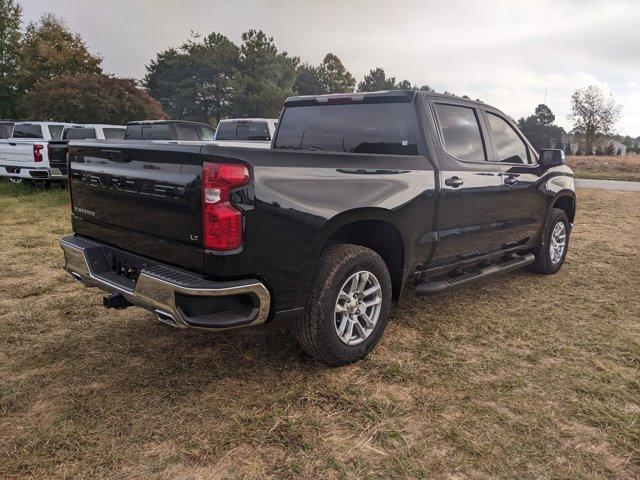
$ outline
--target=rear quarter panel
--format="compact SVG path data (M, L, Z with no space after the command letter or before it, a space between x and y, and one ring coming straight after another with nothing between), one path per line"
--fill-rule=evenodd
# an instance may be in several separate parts
M393 225L401 235L407 255L404 266L408 266L428 256L432 245L429 234L432 230L435 195L435 177L433 168L424 156L375 155L247 149L218 149L205 147L202 152L208 154L208 162L231 158L248 163L252 171L251 187L237 192L233 201L244 211L246 227L242 251L229 255L206 252L205 271L212 276L234 272L241 275L257 275L274 290L276 307L280 311L302 307L321 251L330 235L343 225L364 220L381 220Z

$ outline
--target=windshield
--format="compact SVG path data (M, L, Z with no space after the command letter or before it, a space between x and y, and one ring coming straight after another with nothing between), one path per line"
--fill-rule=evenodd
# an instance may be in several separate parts
M274 148L296 150L316 150L340 152L406 155L418 155L417 119L413 104L409 103L379 103L377 104L360 104L303 106L286 108L279 127Z

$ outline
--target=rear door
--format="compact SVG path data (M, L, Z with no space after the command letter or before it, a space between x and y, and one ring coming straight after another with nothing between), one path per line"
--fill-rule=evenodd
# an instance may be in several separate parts
M500 202L502 190L501 170L498 164L489 161L490 147L486 145L484 127L479 110L472 105L453 100L444 102L432 102L431 110L435 118L438 140L434 146L440 167L439 178L439 193L436 226L437 246L430 267L442 267L454 264L461 260L483 255L498 250L501 243L500 223L501 219Z
M502 224L502 242L504 247L510 247L529 244L535 241L545 219L547 205L545 196L540 190L540 184L544 170L537 164L537 155L519 130L506 118L499 112L487 109L482 112L485 118L493 157L500 168L504 186L501 198Z

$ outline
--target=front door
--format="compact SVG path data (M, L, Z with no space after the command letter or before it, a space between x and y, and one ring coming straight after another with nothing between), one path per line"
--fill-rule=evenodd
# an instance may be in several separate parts
M541 231L546 212L546 199L540 187L541 180L544 170L537 163L533 150L510 122L497 112L486 111L484 114L495 161L499 163L504 186L503 194L501 199L502 217L502 247L509 247L534 243L537 239L537 234Z

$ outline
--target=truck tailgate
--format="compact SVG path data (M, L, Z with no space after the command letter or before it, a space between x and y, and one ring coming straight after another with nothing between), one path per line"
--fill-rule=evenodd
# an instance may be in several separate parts
M46 146L46 141L42 140L30 141L24 141L10 139L0 141L0 162L18 163L23 163L34 162L34 144L38 144Z
M202 162L199 145L155 145L150 151L148 142L103 141L98 147L95 140L90 143L72 141L69 146L70 168L69 172L74 230L77 234L166 263L180 266L193 271L202 272L204 267L204 254L202 238L201 178Z

